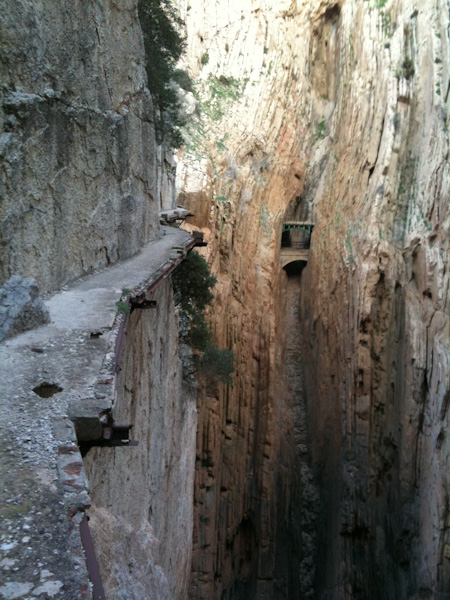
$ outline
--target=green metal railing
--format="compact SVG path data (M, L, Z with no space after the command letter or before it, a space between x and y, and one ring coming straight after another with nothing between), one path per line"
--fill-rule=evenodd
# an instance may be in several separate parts
M287 231L298 230L303 231L309 235L310 236L312 232L313 226L314 228L314 223L306 222L286 222L284 223L283 224L283 233Z
M310 246L310 242L311 234L314 224L309 222L285 222L283 225L283 234L288 234L282 236L281 247L295 249L299 250L304 249L308 249ZM291 239L291 233L296 231L302 232L303 239Z

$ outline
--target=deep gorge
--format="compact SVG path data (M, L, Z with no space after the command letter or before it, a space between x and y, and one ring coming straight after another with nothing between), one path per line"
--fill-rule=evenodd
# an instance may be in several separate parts
M206 114L181 158L178 177L186 205L199 215L191 223L203 230L209 241L207 252L220 281L213 318L214 326L239 356L234 388L205 399L199 415L199 445L212 464L197 467L196 508L199 543L194 545L194 597L234 597L237 578L257 598L446 598L446 459L443 454L448 374L447 256L448 182L445 85L448 44L448 5L406 2L329 2L246 5L222 12L222 3L192 7L185 15L188 35L187 63L200 82L199 103ZM310 251L295 298L287 292L278 262L282 222L291 220L315 222ZM253 572L240 574L230 549L248 517L254 529ZM284 320L298 303L297 326ZM290 389L302 380L299 396ZM198 59L208 53L206 66Z
M2 182L6 191L1 210L2 283L12 275L33 276L45 293L125 258L162 235L157 212L182 205L193 213L181 227L202 232L208 245L201 250L218 281L207 318L219 346L234 351L235 369L231 385L200 374L195 381L182 370L190 351L178 339L178 318L169 279L156 291L157 309L130 313L122 370L116 375L113 412L116 422L132 422L138 449L92 448L83 460L90 487L90 525L107 599L228 600L445 600L450 597L448 401L450 397L449 238L449 166L450 6L447 0L241 0L174 0L184 24L185 50L179 66L191 75L194 92L177 87L186 119L185 144L174 153L159 142L154 128L158 116L149 91L136 0L106 0L86 12L80 3L5 2L1 6L10 32L2 44ZM281 268L283 223L313 223L307 257Z

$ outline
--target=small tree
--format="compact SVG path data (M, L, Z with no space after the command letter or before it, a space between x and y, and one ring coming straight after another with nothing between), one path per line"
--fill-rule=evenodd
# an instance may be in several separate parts
M214 297L212 291L218 280L211 273L208 265L205 259L195 251L191 251L186 258L178 267L173 274L173 283L175 295L175 300L183 312L192 317L198 318L198 313L204 313L206 306L210 305Z
M175 66L184 49L184 40L180 32L183 23L171 1L172 0L138 0L138 12L143 34L146 62L146 68L149 88L156 106L160 109L161 118L157 128L161 138L166 137L173 147L179 147L184 142L179 128L184 125L179 115L179 103L177 94L170 84L171 80L176 72Z
M200 372L209 377L214 377L225 383L230 383L232 374L234 370L234 356L231 350L225 349L219 349L214 339L210 328L207 324L205 314L206 307L211 304L213 297L212 291L217 281L211 273L206 260L193 250L175 271L172 278L176 303L179 307L181 316L187 323L187 334L192 347L199 352L195 357L195 366Z
M220 349L214 344L211 343L206 346L204 353L198 358L198 368L206 376L219 379L222 383L231 383L231 376L234 371L234 356L232 351L228 349Z
M211 334L209 326L207 325L204 312L194 312L191 316L189 323L189 334L190 342L193 348L201 352L205 352L211 340Z

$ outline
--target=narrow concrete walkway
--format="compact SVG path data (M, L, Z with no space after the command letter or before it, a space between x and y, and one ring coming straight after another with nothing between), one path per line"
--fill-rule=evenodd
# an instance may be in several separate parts
M46 301L51 317L51 323L0 344L0 598L36 600L50 598L57 600L91 599L84 556L81 546L79 528L83 510L89 505L88 489L72 423L68 417L70 406L83 404L89 413L109 406L114 393L114 378L105 375L105 358L111 355L117 330L118 317L116 304L125 288L131 290L143 288L173 261L180 261L180 255L173 247L187 247L193 240L185 231L176 228L162 227L163 237L147 245L137 256L81 280ZM44 397L32 391L41 385L40 392Z

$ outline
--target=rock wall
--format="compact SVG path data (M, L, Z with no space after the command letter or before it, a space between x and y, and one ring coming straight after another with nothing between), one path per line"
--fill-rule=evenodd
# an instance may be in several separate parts
M193 518L191 599L393 598L397 600L450 597L448 443L450 336L448 300L449 204L448 130L450 9L447 0L241 0L179 0L187 31L186 65L196 81L196 98L188 96L184 107L191 114L185 150L178 155L180 199L196 214L189 226L203 229L209 242L206 253L219 280L211 323L220 344L232 348L238 361L232 387L201 383L196 459L194 516L190 513L195 415L192 390L184 389L179 371L176 324L168 286L160 290L158 314L133 311L115 419L133 422L139 448L91 450L87 460L94 504L91 523L108 594L130 599L154 593L159 598L185 598ZM152 105L145 84L142 39L134 0L95 3L2 0L0 145L2 198L0 209L1 281L15 275L35 277L44 292L137 252L142 244L158 235L157 209L170 206L172 162L155 143ZM282 221L294 219L315 221L308 263L294 273L281 270L279 258Z
M192 117L187 146L179 158L179 189L184 202L196 215L190 226L203 229L209 241L207 255L219 280L211 321L219 341L233 349L238 360L233 386L225 389L205 386L199 400L192 598L446 598L448 594L448 444L446 440L450 350L448 308L448 156L449 6L445 0L425 0L277 2L249 0L238 3L197 1L184 4L188 42L186 65L195 78L199 118ZM279 266L281 223L290 219L315 221L309 260L300 275L298 317L290 320L283 313L295 306L290 278ZM300 346L292 341L294 321Z
M52 290L82 275L135 254L144 243L158 236L158 209L173 204L173 159L155 141L153 108L146 81L142 35L138 18L136 0L108 1L88 5L79 1L66 0L56 3L45 0L1 0L2 38L0 44L0 178L2 190L0 208L0 283L14 275L35 277L42 292Z
M118 391L113 411L116 425L132 424L131 438L139 441L138 447L92 448L84 459L91 490L90 526L107 599L140 600L147 598L174 600L187 597L191 555L193 520L193 489L197 416L195 390L189 380L183 379L180 355L187 351L178 345L178 320L174 309L171 283L167 282L159 286L154 296L158 306L154 309L132 311L128 328L122 368L117 386Z
M318 591L337 589L330 597L345 593L362 598L448 598L448 495L447 466L449 446L445 439L449 377L450 344L448 310L449 193L448 150L448 34L449 8L447 3L393 2L378 10L346 2L339 16L340 40L349 40L340 55L336 108L328 124L326 167L317 182L323 190L313 199L315 230L310 260L301 292L306 345L311 349L307 362L314 463L327 476L322 485L322 544L330 560L320 562Z

